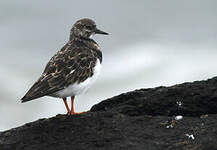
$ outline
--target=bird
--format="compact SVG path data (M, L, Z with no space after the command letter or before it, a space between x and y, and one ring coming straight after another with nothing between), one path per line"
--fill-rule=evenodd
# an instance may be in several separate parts
M63 100L64 104L69 115L79 114L74 111L74 102L75 96L79 95L87 91L97 78L99 74L101 69L102 57L102 53L101 49L97 43L92 39L93 35L98 34L107 35L109 34L97 28L96 23L91 19L87 18L83 18L75 22L70 31L69 41L51 58L45 67L43 72L39 78L32 86L21 100L21 103L27 102L45 96L49 96L59 98ZM71 110L67 102L67 97L71 97Z

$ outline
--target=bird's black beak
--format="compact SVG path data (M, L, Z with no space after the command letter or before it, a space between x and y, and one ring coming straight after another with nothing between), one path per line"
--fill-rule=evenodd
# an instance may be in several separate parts
M94 34L102 34L107 35L109 34L96 28L94 32L96 33Z

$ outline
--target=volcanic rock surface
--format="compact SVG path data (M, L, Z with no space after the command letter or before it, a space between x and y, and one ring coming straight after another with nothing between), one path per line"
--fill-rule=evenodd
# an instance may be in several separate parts
M58 115L54 117L46 119L41 119L7 131L0 132L0 150L57 150L144 150L212 150L217 149L217 77L204 81L198 81L190 83L185 83L168 87L161 87L137 90L119 95L109 99L105 100L100 103L93 106L89 112L83 114L70 116L68 115Z

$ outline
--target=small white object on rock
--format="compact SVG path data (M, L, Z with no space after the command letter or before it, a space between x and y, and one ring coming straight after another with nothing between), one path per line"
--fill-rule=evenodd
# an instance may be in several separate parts
M193 134L185 134L188 138L194 140L195 138Z
M167 129L175 127L172 125L171 123L171 125L167 125L166 127Z
M179 107L183 106L182 105L182 102L180 101L178 101L176 102Z
M175 120L179 120L183 119L183 116L179 115L175 117Z

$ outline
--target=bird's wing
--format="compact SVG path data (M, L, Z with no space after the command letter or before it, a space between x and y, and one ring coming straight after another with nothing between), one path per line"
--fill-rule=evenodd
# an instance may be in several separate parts
M98 55L99 54L95 52L85 48L74 47L73 50L59 51L58 51L56 55L54 55L48 63L43 73L39 79L34 84L26 94L21 100L23 102L29 101L46 95L51 95L51 94L63 89L70 85L70 84L83 82L85 80L93 75L93 69L95 65L97 60L96 55Z

